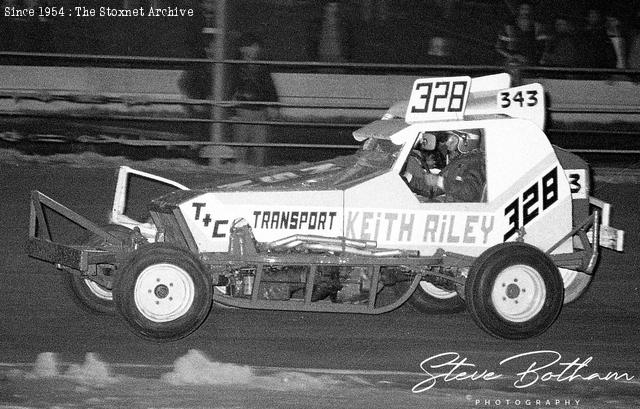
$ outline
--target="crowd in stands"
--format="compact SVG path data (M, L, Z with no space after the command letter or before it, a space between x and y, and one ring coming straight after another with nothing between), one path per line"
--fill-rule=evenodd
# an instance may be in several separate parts
M597 8L588 8L585 18L577 19L573 16L557 14L552 22L540 22L535 20L532 3L521 3L513 20L504 26L503 31L499 34L496 46L497 52L504 57L506 64L515 64L531 66L537 66L636 69L640 68L640 11L636 10L636 14L627 28L623 27L619 18L612 14L605 15Z
M491 65L514 64L532 66L640 69L640 0L613 0L589 3L609 7L589 8L586 1L525 0L523 4L515 0L277 0L236 0L228 3L228 29L230 38L249 32L259 33L270 60L450 65ZM141 18L135 20L122 18L84 19L68 18L23 18L5 17L0 27L0 50L5 51L127 55L204 58L204 49L212 37L202 36L204 18L180 19ZM87 0L82 4L126 7L170 3L164 0ZM67 0L0 0L2 7L28 7L75 4ZM216 0L186 0L180 4L186 4L198 11L198 17L214 13ZM499 14L507 12L509 21L503 25ZM483 10L483 14L473 15L473 8Z

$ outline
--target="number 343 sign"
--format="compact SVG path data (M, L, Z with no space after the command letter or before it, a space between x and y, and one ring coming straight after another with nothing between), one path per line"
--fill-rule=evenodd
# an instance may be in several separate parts
M541 84L533 83L500 91L497 95L496 103L497 107L497 112L505 114L509 116L529 119L537 125L540 129L544 129L546 116L545 107L545 95Z

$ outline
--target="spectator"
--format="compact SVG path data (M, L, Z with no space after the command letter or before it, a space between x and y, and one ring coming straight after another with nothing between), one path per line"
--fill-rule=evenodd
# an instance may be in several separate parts
M437 35L430 38L426 57L426 61L428 64L439 65L450 65L455 64L456 57L451 53L452 46L451 45L453 39L446 37ZM433 75L440 75L447 76L447 72L441 73L433 72Z
M204 14L198 11L193 19L185 20L174 23L174 27L179 31L178 39L183 39L181 46L181 57L188 58L197 58L204 59L208 57L207 53L208 41L203 32L205 25ZM210 64L192 64L184 71L179 80L178 84L183 94L191 99L207 99L211 96L212 81ZM197 117L203 117L209 115L209 107L189 105L188 108L192 116Z
M607 16L606 21L606 26L607 34L612 45L614 49L616 57L616 68L623 69L626 67L625 61L625 55L626 57L624 36L623 36L620 22L618 18L614 16Z
M632 69L640 69L640 31L632 38L632 42L630 47L629 54L627 60L627 68Z
M262 104L246 104L246 102L278 102L277 92L270 73L266 65L256 64L242 64L239 68L236 78L232 79L233 83L232 100L240 102L237 106L234 119L239 121L260 122L271 120L277 117L279 111L275 107ZM241 124L234 124L234 142L243 142L264 143L269 142L269 126L262 124ZM256 61L262 59L262 43L255 35L247 34L240 38L239 50L243 61ZM239 149L241 161L247 164L262 166L266 165L266 147L250 147Z
M533 11L530 3L522 3L518 9L518 13L513 23L505 25L503 32L499 35L496 47L497 52L504 57L507 64L533 65L539 64L539 60L547 38L541 25L533 20Z
M384 24L389 18L391 13L387 4L387 0L363 0L362 8L362 12L364 21L368 24Z
M341 12L338 2L330 2L325 5L323 11L323 18L318 49L318 56L320 61L331 62L344 62L345 58L344 45L344 28L342 23Z
M580 61L578 50L578 43L574 33L573 28L565 17L556 17L554 24L554 32L547 44L541 61L541 65L561 67L575 67L579 65Z
M616 68L616 54L613 45L608 36L607 31L601 17L599 10L593 8L588 10L587 18L587 22L581 36L581 45L582 65L591 68Z
M629 50L627 58L627 62L626 66L630 69L640 69L640 7L636 11L631 25L632 29L630 34L629 43Z

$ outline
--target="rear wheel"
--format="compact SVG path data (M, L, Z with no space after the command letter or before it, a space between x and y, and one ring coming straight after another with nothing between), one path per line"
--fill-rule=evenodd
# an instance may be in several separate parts
M96 313L112 315L116 315L116 308L113 301L112 286L106 286L84 277L77 273L69 272L68 276L70 288L72 289L75 299L79 301L80 305L92 312ZM101 227L106 231L120 239L126 239L131 235L131 230L122 226L113 224ZM105 244L105 240L101 237L91 232L90 236L82 241L83 245L98 247Z
M563 302L563 283L558 269L549 257L535 247L524 243L511 242L494 246L483 253L476 261L470 270L465 286L465 297L468 309L475 322L485 331L496 337L510 339L523 339L541 334L551 326L560 312Z
M581 297L587 290L593 278L593 275L589 275L578 271L562 268L559 269L564 285L564 305L575 301Z
M456 313L465 310L465 303L459 296L457 292L454 288L446 288L443 286L438 286L428 281L423 280L419 284L415 291L408 300L409 304L415 309L420 312L431 314L439 314ZM395 287L402 292L408 288L398 283Z
M161 341L169 341L183 338L199 327L207 317L212 304L212 285L211 280L199 260L186 250L160 243L138 249L118 278L114 287L114 299L118 310L134 333L146 339Z

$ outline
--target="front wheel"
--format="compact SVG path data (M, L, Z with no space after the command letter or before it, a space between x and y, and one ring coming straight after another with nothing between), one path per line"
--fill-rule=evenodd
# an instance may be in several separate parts
M465 287L465 297L468 309L475 322L488 333L499 338L512 339L523 339L539 335L551 326L559 314L563 304L563 282L558 269L550 258L538 249L525 243L510 242L494 246L483 253L475 262L469 272Z
M149 340L162 341L171 341L185 337L199 327L207 317L212 304L212 288L211 280L199 260L186 250L161 243L157 243L142 248L137 251L119 276L113 291L115 304L129 326L135 334Z

